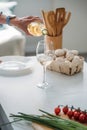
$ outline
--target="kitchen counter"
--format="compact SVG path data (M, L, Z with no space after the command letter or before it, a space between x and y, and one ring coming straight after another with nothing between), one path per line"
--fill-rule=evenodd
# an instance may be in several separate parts
M42 109L53 113L54 107L55 107L60 104L65 105L69 104L67 105L71 106L72 105L76 107L81 107L82 110L87 109L87 101L86 103L87 95L87 63L84 63L84 67L83 71L75 75L71 76L69 76L55 72L47 70L46 76L47 74L47 80L50 85L50 87L44 90L37 87L36 84L41 81L42 81L43 75L42 66L37 62L36 57L32 57L34 61L34 63L32 66L32 71L25 75L12 77L2 76L0 76L0 104L1 104L6 115L10 122L12 119L13 118L9 117L10 113L16 114L19 112L27 113L32 114L39 114L41 113L37 110L40 109ZM16 123L12 124L13 129L16 130L31 130L33 129L28 123L24 122L19 122L21 123Z

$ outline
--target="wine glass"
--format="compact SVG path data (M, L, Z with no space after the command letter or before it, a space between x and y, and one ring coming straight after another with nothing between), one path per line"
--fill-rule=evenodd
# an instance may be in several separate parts
M37 86L40 88L44 88L43 89L48 87L49 85L47 81L46 80L46 69L47 65L49 65L52 61L54 57L54 52L53 43L52 42L48 43L44 40L40 40L37 45L36 52L36 56L38 61L43 67L43 80L41 84L40 82Z
M32 23L28 24L27 28L28 32L34 36L36 36L39 37L37 36L47 35L48 31L47 33L47 29L46 29L44 24L40 22L30 22Z

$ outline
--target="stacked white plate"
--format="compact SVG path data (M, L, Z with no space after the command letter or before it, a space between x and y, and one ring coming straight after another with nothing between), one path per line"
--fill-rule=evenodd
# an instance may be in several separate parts
M0 67L0 75L7 76L19 76L23 75L28 74L32 71L33 62L32 58L28 57L20 56L2 56L4 57L0 57L0 62L1 60Z

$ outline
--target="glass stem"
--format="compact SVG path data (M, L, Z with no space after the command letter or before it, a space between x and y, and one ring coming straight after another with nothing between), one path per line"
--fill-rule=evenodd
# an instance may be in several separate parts
M43 83L47 82L46 81L46 67L47 66L43 65Z

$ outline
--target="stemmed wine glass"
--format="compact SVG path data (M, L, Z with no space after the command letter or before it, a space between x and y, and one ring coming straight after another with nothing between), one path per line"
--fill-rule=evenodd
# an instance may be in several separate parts
M40 88L44 88L43 89L48 87L49 85L47 81L46 80L46 69L47 65L51 63L53 59L54 55L54 50L53 43L52 42L48 43L44 40L40 40L37 45L36 50L36 56L38 61L43 67L43 80L41 84L40 82L37 86Z

